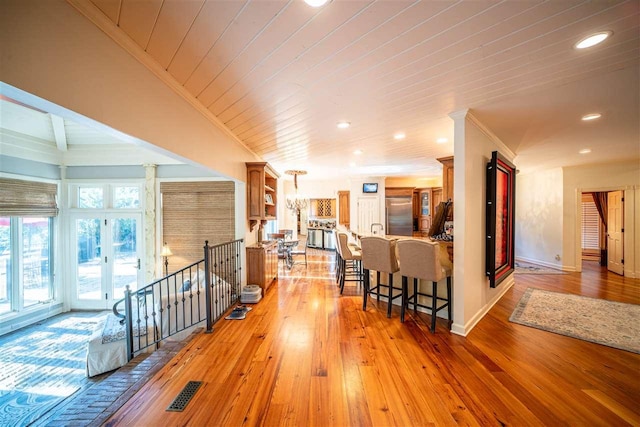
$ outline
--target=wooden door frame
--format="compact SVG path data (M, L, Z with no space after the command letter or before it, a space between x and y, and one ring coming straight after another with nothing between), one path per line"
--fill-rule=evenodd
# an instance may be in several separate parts
M582 252L581 248L582 244L581 240L582 220L582 193L622 191L623 193L623 197L627 197L627 191L636 189L634 186L613 186L611 187L593 188L589 187L585 188L577 188L576 195L576 209L574 213L576 218L575 223L575 234L574 243L575 253L574 255L576 260L575 271L578 272L582 272ZM626 243L623 242L623 254ZM623 214L624 212L624 204L623 206ZM624 268L623 273L626 271Z

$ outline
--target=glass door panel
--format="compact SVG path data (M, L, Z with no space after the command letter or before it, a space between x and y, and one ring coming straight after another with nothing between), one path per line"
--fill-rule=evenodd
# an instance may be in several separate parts
M115 300L123 298L127 284L133 292L138 286L139 259L138 248L138 222L136 218L128 217L115 217L110 222L111 229L112 251L111 264L112 292L110 292Z
M77 256L76 269L76 299L88 301L104 301L103 285L102 284L103 280L102 243L102 230L101 226L102 220L99 218L75 219L76 252Z

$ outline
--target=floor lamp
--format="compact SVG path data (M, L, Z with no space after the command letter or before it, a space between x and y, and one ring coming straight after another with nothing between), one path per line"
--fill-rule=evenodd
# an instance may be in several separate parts
M165 241L160 254L164 259L165 272L165 276L168 276L168 257L173 255L169 247Z

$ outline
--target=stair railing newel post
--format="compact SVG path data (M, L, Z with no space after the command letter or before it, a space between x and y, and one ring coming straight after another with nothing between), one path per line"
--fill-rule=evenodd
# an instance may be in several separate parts
M129 285L126 285L124 297L125 307L126 331L127 358L128 362L134 357L133 350L133 327L132 312L131 293Z
M211 286L210 261L210 251L208 243L206 239L204 249L205 278L205 289L206 323L206 333L211 333L213 325L212 309Z

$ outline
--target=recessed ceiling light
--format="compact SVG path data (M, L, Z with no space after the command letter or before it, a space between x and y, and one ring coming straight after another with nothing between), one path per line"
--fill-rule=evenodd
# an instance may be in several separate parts
M449 141L448 140L448 139L444 137L440 137L442 138L439 138L435 141L439 144L443 144Z
M591 149L587 148L579 150L579 154L586 154L591 153Z
M394 139L399 140L401 140L405 138L406 137L405 133L399 132L401 133L397 133L394 135Z
M320 7L324 5L329 1L327 0L303 0L310 6L316 8Z
M591 47L596 45L602 42L614 33L611 31L605 31L596 33L584 38L575 44L575 49L583 49Z
M358 150L356 150L352 153L355 155L361 155L363 153L362 150L357 149Z
M351 123L346 121L341 121L337 123L337 127L341 129L345 129L350 127Z
M583 121L589 121L597 119L601 117L601 114L599 113L592 113L586 115L581 118Z

